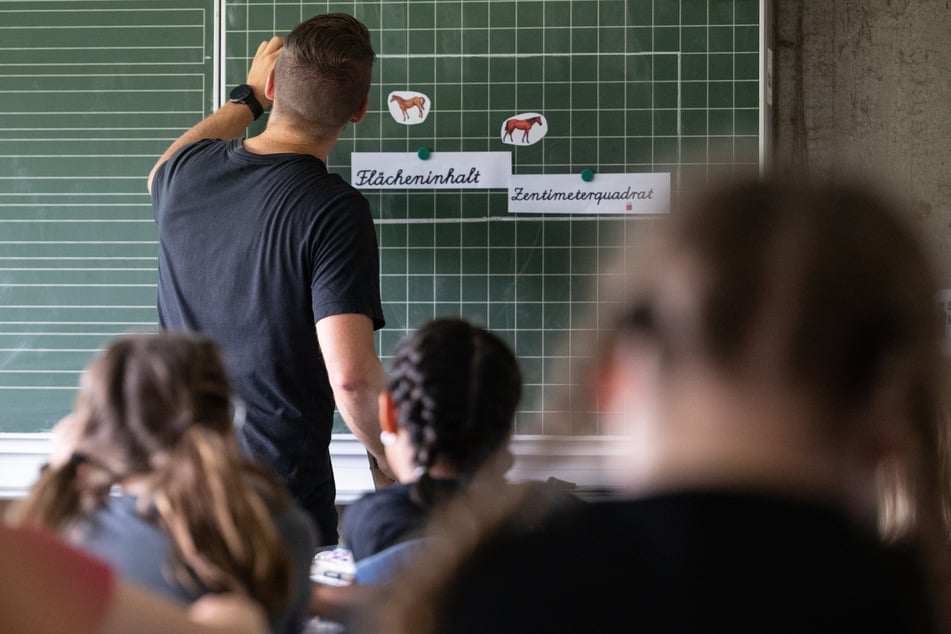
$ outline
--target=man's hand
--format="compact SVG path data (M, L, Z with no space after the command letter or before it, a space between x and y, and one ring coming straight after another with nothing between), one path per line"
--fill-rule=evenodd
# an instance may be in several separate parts
M225 140L241 136L254 119L249 108L244 105L225 102L219 109L185 132L168 147L152 168L148 177L147 186L150 193L157 169L178 150L188 144L199 140L213 138ZM272 103L267 94L273 95L273 81L271 72L283 47L283 38L275 36L259 45L248 73L247 83L252 89L256 98L266 110Z
M368 451L368 456L371 474L375 490L379 490L397 483L397 478L386 460L380 461Z
M248 73L246 82L253 90L255 96L264 109L270 108L272 102L267 96L266 86L268 78L276 63L284 44L283 37L275 36L269 40L261 42L253 59Z

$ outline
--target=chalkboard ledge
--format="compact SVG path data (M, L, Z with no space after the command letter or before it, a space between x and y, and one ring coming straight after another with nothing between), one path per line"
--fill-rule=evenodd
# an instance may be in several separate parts
M516 436L511 445L517 461L508 476L514 481L558 479L578 485L581 489L597 489L605 486L602 461L623 446L616 437L602 436L557 437L547 436ZM0 499L10 499L24 496L49 455L50 433L0 433ZM373 488L365 450L353 435L336 433L332 438L331 451L337 487L337 502L344 506Z

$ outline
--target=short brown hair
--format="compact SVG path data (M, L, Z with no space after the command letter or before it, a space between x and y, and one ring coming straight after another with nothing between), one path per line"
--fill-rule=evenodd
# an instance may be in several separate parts
M335 136L361 107L368 94L375 55L367 27L354 17L341 13L331 13L316 16L298 25L287 37L275 68L275 97L274 110L276 115L289 118L306 127L318 138L329 138Z

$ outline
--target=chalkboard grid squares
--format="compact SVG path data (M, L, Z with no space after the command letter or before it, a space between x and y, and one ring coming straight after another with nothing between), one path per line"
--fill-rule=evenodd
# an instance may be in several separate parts
M214 59L212 23L182 30L186 46L136 51L97 61L121 70L125 62L167 62L155 72L188 102L150 102L148 110L166 109L154 123L145 115L129 115L130 136L154 139L141 149L108 126L115 115L105 111L78 118L135 155L158 155L165 143L216 105L212 73L220 62L229 87L243 79L257 42L311 15L329 10L350 11L368 23L378 55L370 114L361 124L348 127L329 161L331 169L348 178L350 150L414 152L421 146L472 151L499 149L498 122L520 111L540 111L548 118L551 132L540 145L515 149L515 170L520 173L571 173L586 167L597 171L670 170L674 173L706 174L706 161L744 161L755 168L758 159L759 55L758 0L596 0L518 2L415 0L404 2L292 2L256 0L225 5L225 59ZM387 354L403 332L438 314L462 314L499 328L521 354L538 360L530 367L533 408L551 416L556 406L537 402L566 390L555 378L563 355L582 357L586 350L560 345L588 327L586 302L596 295L596 274L606 275L612 236L640 236L639 225L592 219L510 218L504 192L421 192L366 192L378 225L383 300L388 326L377 338L381 351ZM116 206L82 207L23 207L24 216L55 220L55 213L97 219L98 241L71 246L70 254L105 258L137 254L133 245L107 244L103 237L136 240L155 258L151 225L107 226L110 219L142 218L141 173L152 159L86 161L82 171L111 169L123 178L82 177L71 182L85 195L108 193L110 202L129 201L129 215ZM23 271L16 280L107 283L116 285L56 288L58 303L76 305L45 321L125 320L154 325L153 263L147 276L127 271ZM17 431L24 425L49 425L69 407L78 370L108 337L83 333L76 348L89 351L32 358L23 367L68 371L40 379L34 374L0 376L0 411L5 412L0 431ZM382 105L385 94L396 89L422 90L434 98L434 109L427 123L411 131L391 122ZM215 16L211 0L163 0L163 11L149 13L167 24L186 24L191 17ZM13 140L20 168L44 169L41 149ZM26 306L51 301L43 287L10 289ZM54 189L63 183L48 178L43 199L69 205L75 197ZM21 73L14 50L0 42L0 61L8 73ZM139 92L101 102L124 111L134 111ZM4 304L0 317L12 322L35 317ZM76 234L76 225L43 226L41 242L67 229ZM15 392L9 385L39 385L38 380L58 389ZM45 125L18 114L17 126L42 130ZM518 426L534 424L544 430L544 417L520 416ZM55 63L56 46L43 49L43 63ZM53 338L44 332L25 343L37 347ZM53 244L28 245L32 254L51 252ZM109 19L134 15L119 3ZM41 12L24 12L41 27ZM169 38L174 26L153 31ZM5 240L18 235L3 225ZM126 82L143 67L130 67ZM143 279L144 287L120 286ZM80 61L85 52L77 49L70 54ZM79 139L97 153L93 140ZM53 403L38 409L32 402Z
M754 52L758 54L759 42L759 28L756 26L736 26L734 29L734 50L738 52Z
M681 161L688 164L693 163L705 163L708 158L708 143L706 135L704 134L695 137L683 137L681 143Z
M734 13L736 0L709 0L709 18L710 24L735 24L735 19Z
M669 26L667 27L655 27L653 30L653 50L656 52L676 52L680 50L680 28L676 26Z
M708 0L681 0L681 24L686 25L706 25L708 20Z
M654 11L654 0L628 0L628 8L627 13L630 26L650 26L658 23L655 18Z
M599 29L592 27L585 27L573 26L571 30L571 50L573 54L595 53L599 51L598 40Z
M760 19L759 10L759 4L758 0L734 0L734 21L736 24L753 25L758 25Z
M653 3L653 25L664 25L677 26L680 22L680 13L681 11L680 2L668 2L661 0L655 0Z

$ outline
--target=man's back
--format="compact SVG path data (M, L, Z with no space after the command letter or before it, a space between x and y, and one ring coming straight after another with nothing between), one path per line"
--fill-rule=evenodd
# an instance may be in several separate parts
M328 174L323 161L306 154L254 154L243 149L241 139L228 141L204 140L184 147L158 169L152 186L153 203L160 239L158 305L162 329L201 331L221 344L235 389L248 405L244 437L251 451L286 479L295 495L311 513L333 503L334 491L328 451L334 403L327 373L316 339L314 324L325 316L347 313L365 314L381 327L376 240L366 199L335 175Z

